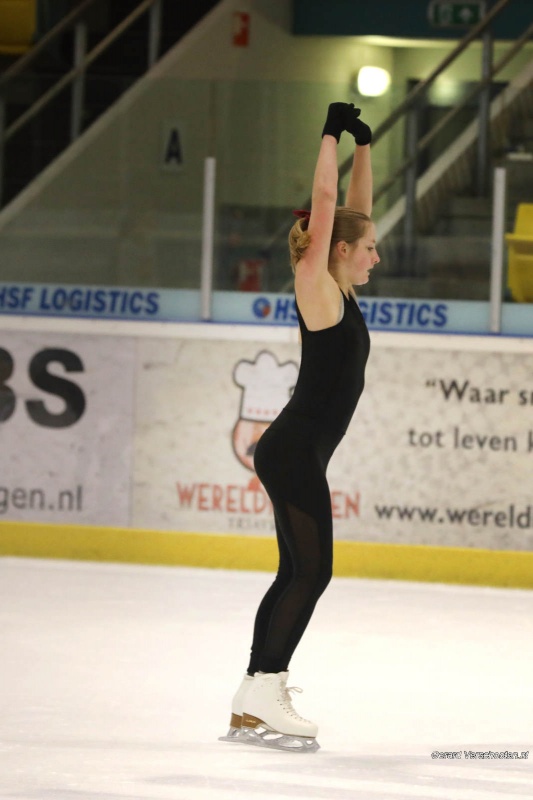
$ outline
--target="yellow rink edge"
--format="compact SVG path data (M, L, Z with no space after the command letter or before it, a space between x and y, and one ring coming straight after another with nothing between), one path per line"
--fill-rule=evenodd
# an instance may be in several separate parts
M247 536L144 530L74 525L59 525L0 521L0 556L19 556L156 565L171 565L275 572L277 565L277 548L273 537ZM336 576L403 580L521 588L533 588L533 552L495 551L485 549L335 541L334 572Z

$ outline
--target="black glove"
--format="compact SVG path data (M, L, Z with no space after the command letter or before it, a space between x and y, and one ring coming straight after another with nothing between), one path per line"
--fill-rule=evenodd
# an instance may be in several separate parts
M339 142L342 131L346 129L347 110L351 107L346 103L338 102L329 105L327 119L322 133L322 137L327 134L334 136L338 142ZM353 112L361 113L358 109L354 109L352 104Z
M367 145L371 143L372 137L372 133L370 127L359 118L360 113L360 109L354 108L353 104L351 104L346 106L344 113L345 121L344 129L353 135L357 145Z

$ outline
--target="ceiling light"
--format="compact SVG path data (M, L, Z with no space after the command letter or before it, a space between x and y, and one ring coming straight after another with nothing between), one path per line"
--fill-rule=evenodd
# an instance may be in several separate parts
M391 76L389 72L383 68L370 66L364 66L359 71L357 75L357 89L360 95L364 96L375 97L383 95L388 89L391 83Z

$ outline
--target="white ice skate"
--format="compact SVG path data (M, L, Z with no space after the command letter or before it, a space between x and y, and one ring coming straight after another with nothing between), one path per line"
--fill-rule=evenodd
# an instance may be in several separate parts
M295 752L314 752L320 748L316 740L318 729L316 725L297 714L293 707L290 692L302 692L298 687L287 687L288 671L279 673L256 673L254 680L244 698L241 741L250 744L281 750Z
M243 739L242 726L243 704L244 698L249 688L254 680L253 676L250 676L246 674L243 679L232 701L232 711L229 730L226 736L219 737L219 741L227 741L234 742Z

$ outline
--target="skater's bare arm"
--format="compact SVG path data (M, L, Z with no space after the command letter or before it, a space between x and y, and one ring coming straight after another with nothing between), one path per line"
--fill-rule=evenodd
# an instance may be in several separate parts
M372 197L373 183L370 148L372 137L371 128L359 118L360 110L350 106L346 113L347 119L346 130L354 136L356 146L346 198L346 206L370 216L372 209Z
M308 229L311 239L309 246L300 265L303 268L298 270L300 274L306 273L317 278L327 272L332 231L337 198L338 171L337 160L337 141L333 135L325 135L322 140L314 175L312 194L312 206Z
M346 103L334 103L329 106L313 180L311 216L308 227L310 242L303 257L296 267L295 288L298 304L307 327L313 330L328 327L337 320L339 306L339 289L328 269L331 242L337 198L338 171L337 160L337 146L341 133L344 128Z
M370 145L357 146L354 155L352 169L346 197L346 205L355 210L361 212L370 216L372 211L372 203L373 181L370 149Z

